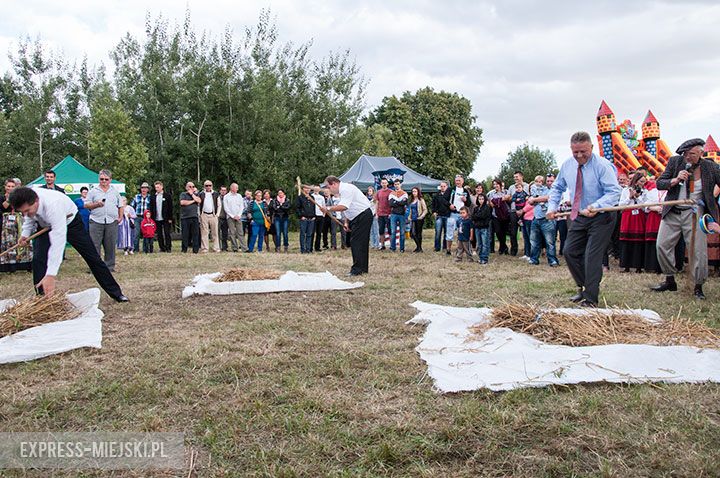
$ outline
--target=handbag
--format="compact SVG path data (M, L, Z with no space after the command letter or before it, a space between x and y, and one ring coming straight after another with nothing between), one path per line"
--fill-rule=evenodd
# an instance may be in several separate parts
M258 205L264 220L264 225L267 231L268 230L269 230L271 226L270 220L269 220L264 211L261 205Z

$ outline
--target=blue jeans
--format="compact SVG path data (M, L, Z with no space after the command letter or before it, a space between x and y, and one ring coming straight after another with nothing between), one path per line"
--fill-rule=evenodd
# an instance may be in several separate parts
M370 243L372 247L377 249L380 246L379 241L379 229L378 218L374 216L371 228L370 239Z
M461 217L459 213L451 213L451 214L447 221L446 233L446 237L445 237L447 241L452 241L455 231L459 228L459 224Z
M276 243L278 247L281 243L286 249L289 245L288 236L288 232L289 218L287 217L279 218L277 217L274 219L276 239Z
M135 226L133 230L134 238L134 250L135 252L139 252L140 241L141 235L140 226L143 219L139 214L138 217L134 220Z
M487 262L489 257L490 243L492 238L490 232L489 226L484 228L475 228L476 246L477 251L479 258L480 262Z
M252 253L257 239L258 245L258 251L262 252L263 245L266 231L264 223L259 223L253 220L251 224L251 235L248 250Z
M302 219L300 221L300 245L301 253L312 253L312 240L315 224L314 219L310 220Z
M400 230L400 250L404 252L405 240L405 215L397 214L391 214L390 219L390 249L395 252L396 248L396 229L399 224Z
M532 221L530 220L523 220L522 233L523 237L524 249L524 254L527 258L531 257L531 242L530 238Z
M556 235L555 222L542 218L536 218L532 221L530 238L531 242L531 262L538 265L543 237L545 242L547 258L549 264L557 264L558 260L556 256L555 239Z
M434 247L435 251L440 251L442 247L443 237L443 230L447 228L448 217L438 216L435 219L435 242Z

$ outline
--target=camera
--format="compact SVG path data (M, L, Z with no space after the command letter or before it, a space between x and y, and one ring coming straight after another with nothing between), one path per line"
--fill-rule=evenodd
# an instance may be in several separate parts
M633 187L635 188L634 189L636 193L636 194L640 195L642 192L643 188L641 186L637 185Z

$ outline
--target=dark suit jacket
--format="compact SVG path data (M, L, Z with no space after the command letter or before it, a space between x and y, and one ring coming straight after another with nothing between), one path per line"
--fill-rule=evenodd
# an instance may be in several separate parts
M713 194L715 185L720 186L720 166L712 161L701 158L699 164L701 171L702 191L702 195L705 211L710 214L718 222L718 206ZM665 170L656 183L658 190L668 190L665 200L668 201L678 199L681 186L678 184L671 188L670 181L677 176L679 172L685 169L686 164L685 159L681 156L674 156L669 159ZM672 206L664 206L662 212L662 218L672 209ZM690 179L684 184L689 198Z
M164 191L163 196L164 200L162 206L162 216L165 221L169 220L173 220L173 216L172 196L168 192ZM149 206L153 220L155 219L157 206L156 205L156 194L151 194L151 198Z

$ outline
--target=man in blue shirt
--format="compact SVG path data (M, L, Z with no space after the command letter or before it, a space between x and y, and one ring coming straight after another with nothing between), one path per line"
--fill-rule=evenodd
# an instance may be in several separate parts
M592 152L593 146L590 135L586 132L577 132L571 136L571 149L573 157L566 160L562 165L549 195L547 219L553 220L558 209L562 193L567 190L572 204L568 234L564 249L564 253L569 270L578 287L578 294L569 299L582 306L589 307L597 306L599 299L599 285L602 278L602 260L609 243L615 223L615 214L599 213L595 209L617 205L621 190L617 180L616 170L610 161L597 156Z

